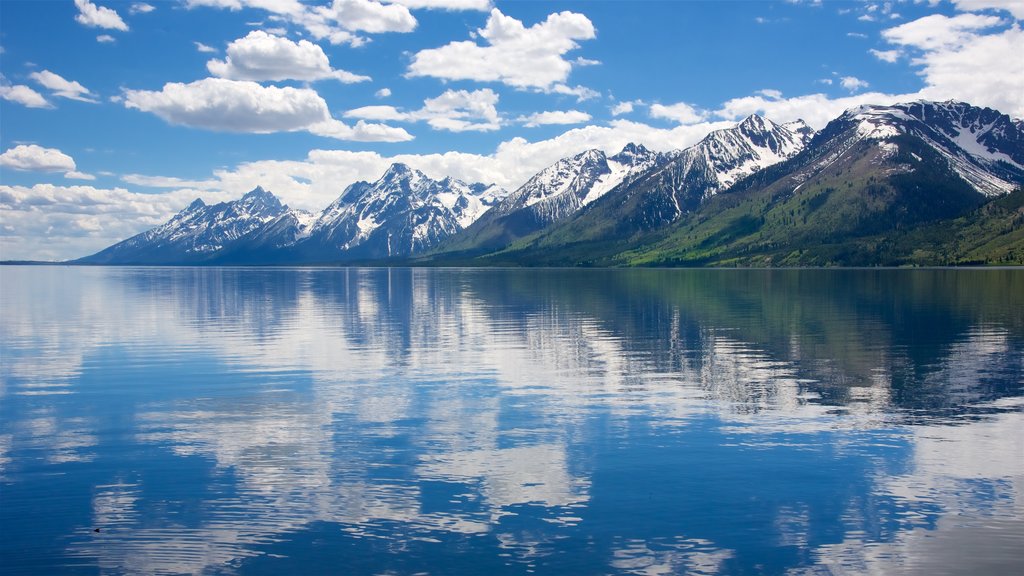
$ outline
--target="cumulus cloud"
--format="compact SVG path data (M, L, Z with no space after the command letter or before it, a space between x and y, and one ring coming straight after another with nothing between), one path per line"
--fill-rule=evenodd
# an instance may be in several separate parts
M454 42L438 48L422 50L414 55L408 69L408 76L415 77L425 76L449 80L468 80L500 82L518 89L531 89L548 92L563 92L568 88L565 83L573 67L573 63L565 58L566 53L578 47L577 41L596 38L595 27L585 15L566 11L549 15L545 21L526 28L521 21L503 14L497 9L492 9L485 27L476 31L475 36L482 40L482 45L472 40Z
M853 76L845 76L840 79L840 85L845 89L851 92L856 92L869 87L869 83Z
M95 98L94 94L77 81L71 81L64 78L59 75L48 70L30 73L29 77L52 92L55 96L83 102L94 103L98 102Z
M582 123L591 120L591 115L585 112L574 110L566 111L548 111L536 113L518 119L523 122L525 127L535 127L545 125L565 125Z
M619 116L624 114L628 114L633 112L635 104L633 101L626 101L615 104L611 109L611 114L614 116Z
M1024 53L1024 33L1016 23L1011 24L994 15L961 14L951 17L933 14L883 31L883 37L897 46L900 56L908 56L912 65L919 67L924 86L916 92L897 94L866 92L834 99L820 93L789 97L762 93L728 100L714 113L720 118L737 119L753 113L763 114L778 122L802 119L814 128L820 128L848 108L866 104L891 104L919 99L938 100L954 99L980 106L987 106L1016 117L1024 117L1024 68L1019 55ZM831 83L830 79L823 79L822 83Z
M422 109L411 111L404 111L392 106L368 106L350 110L345 113L345 117L384 121L425 121L434 129L454 132L477 131L490 131L499 129L501 125L500 119L496 106L500 96L488 88L474 91L458 90L448 90L437 97L425 100Z
M941 100L953 98L984 106L988 106L1018 117L1024 116L1024 63L1020 56L1024 51L1024 32L1017 23L1010 24L995 15L960 14L952 17L932 15L885 30L882 34L885 39L912 55L911 63L921 68L920 72L925 84L918 97Z
M321 7L314 9L317 14L349 31L374 33L393 32L411 32L416 28L417 22L410 12L408 8L400 4L384 4L371 0L334 0L330 7Z
M900 53L898 50L882 50L870 49L869 52L878 59L885 62L894 63L899 59Z
M909 46L925 50L942 50L964 45L976 37L979 31L999 26L1005 23L1001 17L987 15L965 14L949 17L939 14L933 14L883 31L882 36L891 43L904 46Z
M389 0L390 3L403 5L411 9L440 9L450 11L461 11L465 10L486 11L492 8L492 4L491 0Z
M101 43L111 43L115 42L115 38L110 35L104 34L96 36L97 41Z
M389 97L393 94L390 89L385 87L380 89L375 92L375 97L382 99Z
M263 133L305 131L324 136L348 140L397 141L409 140L413 137L401 128L366 124L350 127L330 117L326 102L313 90L306 88L264 86L250 81L238 81L216 78L208 78L187 84L179 83L166 83L161 91L125 90L125 107L155 114L169 123L216 131Z
M208 7L235 10L246 8L265 10L277 18L302 27L316 40L326 40L333 44L349 44L355 46L363 45L368 40L357 33L410 32L415 29L417 22L406 6L399 4L383 4L374 0L334 0L329 5L319 6L306 5L296 0L185 0L187 8Z
M63 172L65 178L75 179L94 180L96 176L77 171L75 162L72 157L55 148L46 148L33 144L28 145L19 145L4 152L0 157L0 166L18 170L38 172Z
M34 108L52 108L53 106L40 94L31 88L25 85L11 85L4 83L0 83L0 98L9 101L21 104L27 107Z
M707 113L698 109L691 105L683 102L669 105L655 104L651 105L650 110L651 117L671 120L683 124L694 124L702 121L707 118Z
M210 60L206 66L213 75L235 80L272 81L291 80L312 81L324 79L335 79L344 83L356 83L370 80L369 76L357 75L347 71L333 69L326 54L321 47L306 40L296 42L256 29L244 37L231 42L228 46L225 60Z
M132 192L124 188L104 189L87 186L60 186L49 184L37 184L31 187L0 185L0 210L4 214L3 229L0 233L0 252L2 258L64 260L84 256L166 221L169 217L189 204L200 192L184 189L161 194L145 194ZM214 192L202 192L204 197L213 202L230 199L226 194Z
M217 49L205 44L201 42L195 41L194 44L198 52L203 53L216 53Z
M116 11L110 8L97 6L88 0L73 0L80 13L75 17L76 21L85 26L124 31L128 31L129 28Z
M76 169L76 164L72 157L55 148L46 148L33 144L28 145L19 145L4 152L0 157L0 166L27 171L54 172L68 172Z
M990 9L1007 11L1019 20L1024 20L1024 4L1018 0L952 0L953 4L961 11L974 11Z

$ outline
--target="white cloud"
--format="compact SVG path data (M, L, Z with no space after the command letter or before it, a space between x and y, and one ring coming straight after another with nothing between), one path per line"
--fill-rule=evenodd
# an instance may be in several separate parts
M962 14L952 17L932 15L883 31L883 37L915 55L911 63L922 68L920 72L925 84L918 97L940 100L952 98L983 106L988 106L1017 117L1024 117L1024 62L1019 55L1024 54L1024 32L1016 22L1002 30L994 29L1006 26L1006 22L998 17L972 14Z
M40 94L31 88L25 85L14 85L0 84L0 98L9 101L21 104L27 107L34 108L52 108L53 106Z
M870 49L869 52L878 59L885 62L894 63L899 59L900 53L898 50L882 50Z
M309 126L309 132L317 135L344 140L366 142L400 142L412 140L413 136L404 129L377 123L367 123L360 119L354 126L350 126L334 118Z
M1018 20L1024 20L1024 4L1019 0L952 0L953 4L960 10L965 11L974 11L990 9L1000 10L1004 10L1010 13Z
M345 117L384 121L425 121L434 129L456 132L473 131L490 131L499 129L501 125L500 118L496 108L499 97L495 92L489 89L470 91L463 90L448 90L437 97L425 100L422 108L415 111L402 111L392 106L368 106L350 110L345 113Z
M161 91L125 90L125 107L152 113L170 123L217 131L267 133L305 130L319 135L348 140L399 141L412 139L411 135L399 128L366 124L351 127L330 117L326 102L313 90L305 88L262 86L254 82L209 78L187 84L179 83L166 83Z
M198 191L185 189L161 194L144 194L131 192L123 188L101 189L90 186L60 186L48 184L37 184L31 187L0 185L0 211L4 213L3 232L0 236L0 251L4 259L12 257L35 259L68 259L94 252L146 229L161 224L199 195ZM208 202L232 199L220 193L204 192Z
M127 174L120 177L121 180L129 184L146 187L155 188L188 188L202 190L209 190L214 189L220 184L215 180L187 180L174 177L148 176L137 174Z
M195 40L194 44L198 52L203 53L216 53L217 49L200 42L196 41Z
M316 40L326 40L333 44L347 44L358 46L366 43L367 39L355 33L409 32L416 28L417 22L405 6L397 4L384 4L371 0L334 0L331 4L323 6L308 6L296 0L186 0L187 8L208 7L235 10L249 8L265 10L277 18L302 27Z
M680 102L672 105L653 104L650 108L650 113L651 117L671 120L683 124L694 124L702 121L707 118L707 113L696 108L684 102Z
M48 70L30 73L29 77L52 92L55 96L83 102L93 103L97 103L94 94L77 81L70 81Z
M69 171L64 174L64 177L70 179L90 180L94 180L97 178L93 175L77 171Z
M371 0L334 0L331 6L316 9L316 12L328 19L334 21L344 29L355 32L381 33L386 32L411 32L416 28L417 22L407 8L399 4L384 4Z
M140 14L150 13L156 9L153 5L148 4L139 2L140 3L133 3L129 9L129 14L135 15Z
M543 125L563 125L583 123L591 120L591 115L585 112L574 110L566 111L548 111L535 113L519 119L524 122L524 127L535 127Z
M375 97L382 99L389 97L393 94L390 89L385 87L380 89L375 92Z
M882 36L891 43L906 46L910 46L924 50L941 50L963 45L976 37L978 31L999 26L1005 23L1001 18L994 16L987 16L972 14L963 14L952 17L934 14L882 31Z
M577 86L573 87L563 84L555 84L549 90L551 93L575 96L579 102L599 97L600 93L592 89L582 86Z
M111 43L115 42L115 38L110 35L104 34L97 36L96 41L102 43Z
M46 148L32 144L27 145L19 145L4 152L0 157L0 166L17 170L47 172L68 172L76 169L76 164L72 157L55 148Z
M124 31L128 31L128 27L115 10L105 7L100 7L87 0L73 0L80 13L75 17L76 21L86 26Z
M840 85L845 89L851 92L856 92L869 87L869 83L853 76L845 76L840 79Z
M492 9L485 27L476 31L476 36L485 41L484 45L469 40L453 42L438 48L422 50L414 55L407 74L412 77L425 76L451 80L467 80L500 82L516 88L554 91L558 85L567 88L565 82L574 65L564 57L566 53L578 47L577 41L596 37L594 26L586 16L568 11L549 15L545 21L526 28L521 21L503 14L497 9Z
M849 32L845 35L848 37L863 39L865 39L868 37L867 34L856 32Z
M866 104L892 104L920 99L941 100L955 99L976 105L990 107L1015 117L1024 117L1024 68L1019 55L1024 53L1024 33L1017 24L1007 25L999 17L964 14L953 17L929 16L883 31L883 36L903 50L915 54L910 63L920 67L924 87L916 92L900 94L869 92L833 99L821 93L785 98L762 94L730 99L714 113L721 118L738 119L753 113L763 114L778 122L786 122L801 118L813 127L820 128L848 108ZM986 33L988 29L1001 26L1007 28ZM831 83L827 78L819 82Z
M766 96L762 94L736 98L727 101L714 113L718 117L737 120L756 113L763 115L776 122L782 123L802 119L814 128L820 129L847 109L856 106L867 104L891 104L911 100L916 96L912 94L894 95L873 92L833 99L824 94L819 93L787 98Z
M635 101L624 101L616 104L611 108L611 114L614 116L618 116L631 113L634 111Z
M486 11L491 9L492 5L491 0L388 0L390 3L403 5L411 9L439 9L451 11L471 10L480 11Z
M290 80L314 81L324 79L335 79L344 83L353 83L371 80L368 76L357 75L343 70L332 69L328 58L321 47L306 40L296 42L257 30L228 44L225 60L210 60L206 66L213 75L234 80L271 81Z

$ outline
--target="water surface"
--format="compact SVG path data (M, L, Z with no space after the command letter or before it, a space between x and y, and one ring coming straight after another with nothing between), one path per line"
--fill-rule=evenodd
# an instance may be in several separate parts
M1 267L0 289L0 558L10 574L643 574L1014 573L1024 567L1024 270L884 270L880 271L284 269Z

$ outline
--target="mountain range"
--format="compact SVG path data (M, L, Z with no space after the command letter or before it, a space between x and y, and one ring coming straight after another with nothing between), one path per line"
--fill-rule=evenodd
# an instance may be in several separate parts
M166 223L75 262L93 264L298 264L343 262L436 265L572 265L745 266L1024 263L1024 191L1024 123L999 112L962 103L919 101L889 106L862 106L848 110L817 133L800 121L780 125L754 114L730 129L714 131L691 147L662 154L633 143L612 155L600 150L587 150L554 163L510 193L495 186L446 178L437 181L403 164L393 164L377 181L352 183L318 215L291 209L259 186L238 200L209 206L198 199Z

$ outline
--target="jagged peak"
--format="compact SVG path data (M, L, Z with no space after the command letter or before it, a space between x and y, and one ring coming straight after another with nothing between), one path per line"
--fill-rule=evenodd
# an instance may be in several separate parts
M420 172L404 163L397 162L390 165L381 178L381 180L390 180L407 178L411 176L421 174Z
M191 211L206 207L205 202L201 198L197 198L191 203L190 203L186 209L186 211Z
M772 130L776 126L774 122L757 114L751 114L741 121L737 126L740 130L745 131L763 132Z
M650 150L646 148L643 144L639 144L631 142L624 146L616 156L628 155L633 156L647 155L650 154Z
M605 153L601 150L597 149L588 149L578 154L572 158L572 160L589 161L595 161L605 159L606 157Z
M271 192L265 189L261 186L256 186L254 189L247 193L240 199L239 204L246 206L257 206L275 209L283 209L284 207L278 198Z

